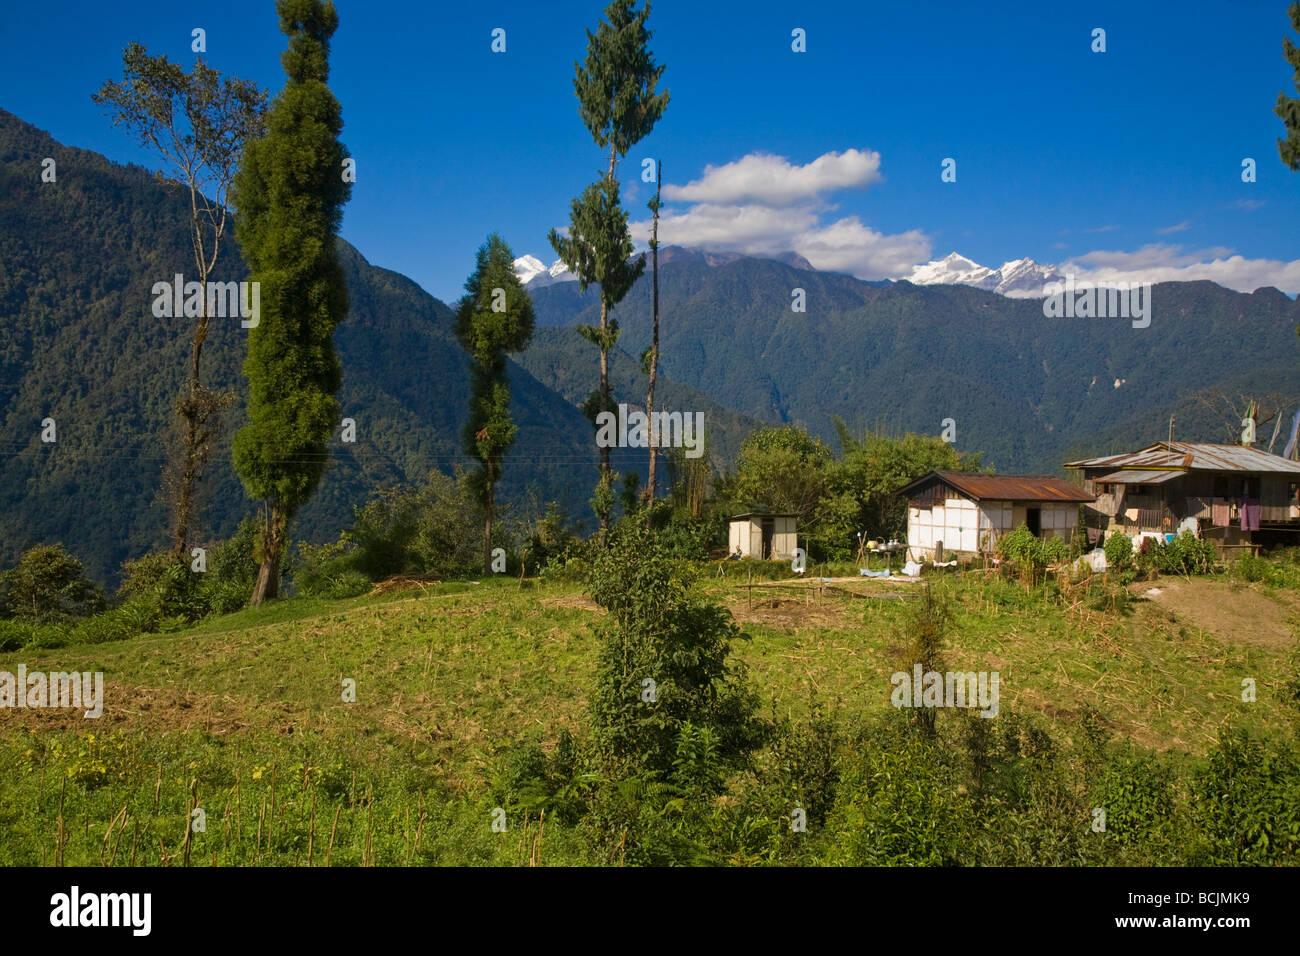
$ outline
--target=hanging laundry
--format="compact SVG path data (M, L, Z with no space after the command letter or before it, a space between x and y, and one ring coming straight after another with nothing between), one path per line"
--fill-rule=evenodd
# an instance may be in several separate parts
M1281 457L1290 460L1296 448L1297 442L1297 436L1300 431L1300 410L1298 410L1294 419L1288 443Z
M1216 497L1212 499L1212 504L1211 509L1212 513L1211 522L1214 527L1227 527L1230 523L1230 511L1229 506L1225 499Z
M1247 499L1242 512L1248 516L1248 530L1253 531L1259 531L1262 505L1259 501L1252 499Z

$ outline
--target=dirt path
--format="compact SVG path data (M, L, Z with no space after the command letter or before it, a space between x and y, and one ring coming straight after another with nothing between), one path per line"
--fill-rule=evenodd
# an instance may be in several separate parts
M1300 627L1300 599L1293 592L1282 589L1272 590L1225 581L1163 577L1157 581L1134 585L1132 589L1136 596L1149 600L1171 613L1181 622L1198 627L1229 643L1250 643L1274 649L1294 647Z

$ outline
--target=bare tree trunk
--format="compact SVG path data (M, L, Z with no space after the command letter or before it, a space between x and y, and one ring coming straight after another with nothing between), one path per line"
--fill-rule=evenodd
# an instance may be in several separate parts
M486 482L485 507L484 546L484 574L492 574L491 561L491 537L493 518L494 494L494 488L492 481Z
M284 514L277 502L271 501L264 504L262 537L261 541L262 553L262 560L251 601L252 606L259 606L266 600L278 597L278 587L285 533L288 525L288 516Z
M200 379L201 356L209 326L207 307L208 270L201 265L200 278L201 311L194 328L186 396L179 402L179 414L183 422L182 448L180 452L179 473L176 479L172 537L174 557L184 559L195 508L196 488L208 459L208 420L219 405L216 397L204 394Z
M609 377L608 353L603 344L604 340L602 336L602 346L600 356L600 385L599 390L601 411L611 411L611 391ZM603 445L599 448L600 462L600 480L602 487L608 485L612 488L611 454L608 446ZM602 333L608 329L608 304L604 301L602 292L601 314L600 321ZM601 532L608 528L609 521L609 511L603 504L598 516Z
M609 304L602 289L600 324L602 335L600 362L600 395L601 411L610 411L611 399L608 356L604 337L608 330ZM601 447L599 451L600 459L599 473L600 486L612 488L611 454L609 447ZM609 509L603 506L598 516L602 540L604 531L609 527ZM616 148L611 144L607 178L613 180L615 176L616 162Z
M659 305L658 282L658 247L657 230L659 218L659 200L662 177L662 163L656 161L656 195L652 233L652 247L653 321L646 409L649 444L649 458L645 499L647 508L646 523L648 528L651 518L649 509L653 507L656 495L657 437L654 433L654 401L659 355Z

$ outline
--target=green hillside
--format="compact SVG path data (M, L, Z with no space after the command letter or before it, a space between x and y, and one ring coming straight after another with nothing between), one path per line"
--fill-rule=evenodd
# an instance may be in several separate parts
M1195 402L1197 392L1240 385L1253 395L1275 390L1300 397L1299 339L1300 306L1274 288L1243 295L1208 282L1158 284L1152 289L1152 324L1139 330L1122 318L1047 319L1038 300L1011 299L967 287L866 283L845 275L807 272L775 261L742 259L711 267L695 256L668 261L661 269L663 368L670 377L745 415L767 422L803 421L813 432L833 441L832 415L841 417L853 428L939 434L944 418L955 418L958 449L985 452L984 462L1005 471L1056 472L1069 451L1114 442L1126 448L1165 436L1169 415L1176 413L1182 440L1223 440L1223 426ZM540 325L592 322L599 308L593 293L581 293L573 282L540 288L535 295ZM650 283L643 277L619 307L623 349L637 355L650 341ZM807 313L792 312L792 289L805 290Z
M0 864L181 864L185 816L193 806L206 808L208 824L188 848L194 864L540 864L609 862L594 830L549 813L539 837L536 812L509 782L533 743L550 753L566 731L583 740L596 644L591 628L604 616L573 584L493 581L444 585L346 601L295 599L206 622L181 634L151 635L109 644L0 654L0 670L78 669L105 673L104 714L94 722L61 710L8 710L0 760L21 772L0 789ZM1228 727L1268 735L1288 721L1277 681L1292 643L1262 634L1222 637L1148 600L1127 616L1054 602L1011 582L936 580L933 586L953 603L957 623L945 654L954 667L1001 672L1000 733L1027 733L1025 747L1044 746L1027 727L1051 734L1056 750L1031 759L1065 790L1024 790L1025 806L1050 805L1055 816L1029 819L1013 800L972 822L987 842L965 844L963 862L1110 863L1188 859L1193 842L1161 843L1169 814L1141 818L1141 838L1126 836L1117 811L1110 835L1088 834L1085 788L1113 785L1072 762L1083 746L1083 714L1101 712L1120 773L1135 758L1182 775L1199 764ZM781 769L780 744L758 755L754 771L733 778L724 801L706 801L695 838L733 849L717 863L844 862L874 801L851 796L847 767L874 752L851 745L853 729L890 716L890 682L907 626L907 607L888 596L900 586L863 582L828 590L748 592L735 568L706 585L709 598L724 603L751 638L735 646L758 690L761 713L794 719L807 779ZM804 806L840 807L799 839L780 833L792 794L771 781L805 779ZM806 723L827 707L835 715L844 779L816 777L826 742ZM1279 625L1294 597L1248 585L1234 600L1268 607ZM966 770L924 783L960 812ZM915 779L906 775L879 810L902 813ZM1246 707L1238 694L1244 676L1260 680L1260 701ZM962 749L960 717L945 715L941 729ZM506 833L491 831L492 810L510 807ZM892 821L893 833L921 835L912 817ZM1187 783L1177 783L1178 814L1189 813ZM356 703L342 702L343 680L355 680ZM1198 579L1190 585L1208 592L1227 585ZM945 832L958 832L958 817L943 817Z
M189 347L187 320L154 318L152 283L192 271L184 223L188 194L140 168L115 165L96 153L65 147L12 115L0 110L0 430L0 566L34 543L60 541L82 558L93 577L109 580L123 562L164 543L168 517L158 493L172 413ZM451 310L404 276L372 265L343 241L339 253L347 278L352 311L335 336L345 375L339 397L344 416L357 421L356 444L335 443L333 459L316 495L302 511L292 531L302 541L332 540L374 489L467 464L459 443L468 401L465 356L453 335ZM573 515L586 519L596 460L591 427L577 407L597 378L587 344L570 342L571 350L552 352L545 384L518 363L511 363L512 414L520 432L508 459L500 494L505 501L557 500ZM253 507L229 465L229 438L243 418L245 332L232 320L214 320L204 352L204 378L211 387L235 389L237 401L227 412L204 491L200 536L225 537ZM719 455L732 453L748 424L742 418L697 401L691 407L707 408ZM246 278L235 244L228 238L214 280ZM57 159L58 183L43 185L37 172L45 155ZM615 467L644 470L644 451L615 456ZM57 422L58 442L42 444L39 424L48 416ZM620 389L631 380L632 360L620 357ZM466 241L466 269L473 265L473 242ZM679 394L670 381L664 394Z

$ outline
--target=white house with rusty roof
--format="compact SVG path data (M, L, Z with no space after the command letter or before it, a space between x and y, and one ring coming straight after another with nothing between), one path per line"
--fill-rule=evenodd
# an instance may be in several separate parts
M1093 495L1056 476L1016 476L935 470L898 490L908 503L907 543L909 556L914 560L942 560L950 556L973 556L995 552L998 538L1024 523L1034 535L1044 539L1057 535L1068 542L1078 528L1079 506L1093 501Z

